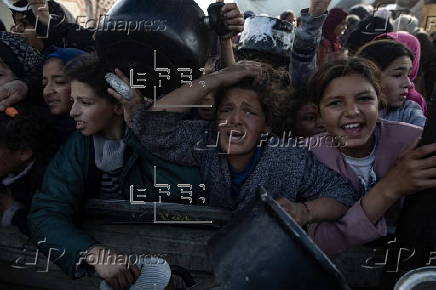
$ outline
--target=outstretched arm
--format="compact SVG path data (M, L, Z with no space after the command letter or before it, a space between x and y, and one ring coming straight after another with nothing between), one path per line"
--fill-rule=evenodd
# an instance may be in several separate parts
M289 69L292 84L296 89L304 86L309 78L316 68L316 52L320 42L321 41L322 27L327 15L327 9L331 1L332 0L311 0L311 4L309 9L305 9L301 11L301 27L296 28L294 41L291 55L291 59Z

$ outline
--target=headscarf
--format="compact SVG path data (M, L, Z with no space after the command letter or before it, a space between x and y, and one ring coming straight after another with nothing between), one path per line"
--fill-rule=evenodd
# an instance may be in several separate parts
M337 42L339 39L337 35L335 35L335 30L338 25L346 19L347 15L347 14L344 10L337 8L335 8L330 10L322 28L322 33L323 37L333 43Z
M412 100L419 104L422 108L424 115L427 116L428 112L427 105L425 100L421 94L416 91L414 83L417 77L419 70L420 66L421 52L421 47L420 43L416 37L407 32L403 31L396 32L392 32L385 34L380 35L376 37L376 39L383 38L387 37L392 39L397 42L401 43L407 47L411 51L414 56L414 59L412 63L412 70L410 74L411 85L410 85L408 94L406 99Z
M79 49L73 48L57 48L56 50L49 54L46 58L47 60L51 58L57 58L59 59L65 64L72 60L73 59L87 52L84 51Z
M0 32L0 57L3 62L8 65L10 69L14 72L17 77L29 76L39 74L41 74L42 68L42 57L39 52L32 47L27 41L27 40L16 34L4 31Z

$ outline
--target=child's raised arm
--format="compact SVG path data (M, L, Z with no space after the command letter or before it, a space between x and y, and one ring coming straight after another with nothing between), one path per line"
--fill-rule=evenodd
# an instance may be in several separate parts
M228 87L246 78L255 78L259 76L261 72L261 65L253 61L241 61L224 69L201 77L195 80L189 85L187 84L174 90L170 93L161 97L156 103L149 107L149 111L189 112L191 106L197 104L208 94L218 89ZM138 107L138 105L145 103L147 99L136 89L131 89L131 97L127 99L109 87L108 92L122 104L124 108L124 117L128 125ZM115 72L119 78L123 80L128 85L130 80L117 68Z

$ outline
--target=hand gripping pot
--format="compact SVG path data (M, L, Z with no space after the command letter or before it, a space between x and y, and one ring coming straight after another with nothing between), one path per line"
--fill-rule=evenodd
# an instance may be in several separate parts
M157 263L155 259L151 258L144 258L142 256L137 264L140 270L140 274L134 284L130 286L129 290L164 290L168 286L171 276L171 269L169 265L165 260L161 259L161 262ZM101 281L100 286L100 290L112 290L113 288L108 285L106 281Z
M119 0L106 16L100 17L95 38L98 56L105 62L107 71L112 71L116 68L120 68L128 77L132 68L133 84L144 87L148 94L153 94L153 87L156 87L158 96L169 92L180 86L183 81L187 82L200 76L215 36L208 28L204 21L204 13L193 0ZM146 95L151 98L153 95Z
M253 50L285 58L289 58L290 52L292 47L294 35L294 28L291 23L274 18L262 16L256 16L245 19L244 30L241 35L239 45L239 50Z

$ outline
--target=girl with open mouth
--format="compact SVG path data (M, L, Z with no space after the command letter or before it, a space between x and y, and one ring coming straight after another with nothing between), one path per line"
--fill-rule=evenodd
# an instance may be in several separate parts
M405 123L385 121L379 118L379 107L382 100L381 73L375 64L363 58L353 58L329 63L319 69L310 82L312 100L318 107L320 121L327 131L324 135L339 137L346 142L335 147L322 145L314 149L314 153L319 160L349 180L360 196L360 200L353 205L342 218L335 222L323 222L310 227L309 232L316 243L328 254L333 255L353 246L362 245L394 232L396 220L392 218L384 218L387 211L399 213L398 201L409 194L429 188L436 188L436 159L430 155L436 151L436 144L428 145L417 148L417 140L423 131L420 127ZM372 247L368 248L368 253L372 253Z

